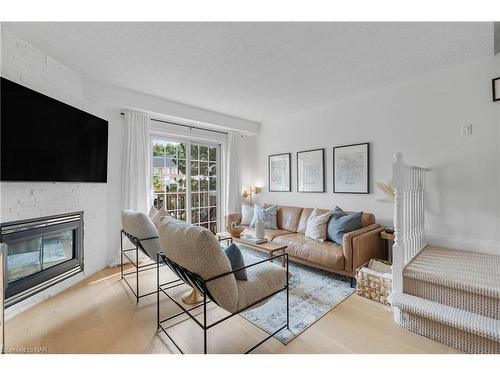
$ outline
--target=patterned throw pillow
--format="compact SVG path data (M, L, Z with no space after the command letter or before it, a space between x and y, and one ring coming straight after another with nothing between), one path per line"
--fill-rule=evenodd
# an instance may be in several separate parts
M357 212L349 215L337 206L334 210L331 217L327 227L327 239L335 242L343 246L343 238L344 234L348 233L361 228L361 219L363 212Z
M260 220L265 222L265 228L270 229L277 229L277 206L275 205L265 208L265 205L256 204L254 207L254 215L250 227L255 227L255 222Z
M242 214L241 225L244 225L248 226L251 224L254 214L254 207L251 206L246 204L242 204L241 210Z
M327 224L332 212L328 212L321 214L319 209L315 208L311 214L308 220L305 235L306 236L312 239L318 240L322 242L326 240L327 236Z

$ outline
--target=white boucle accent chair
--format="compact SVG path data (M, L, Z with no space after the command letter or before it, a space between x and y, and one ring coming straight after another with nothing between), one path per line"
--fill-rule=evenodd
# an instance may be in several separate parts
M121 277L133 292L138 303L140 298L154 294L158 291L154 290L140 294L139 280L139 273L143 271L154 269L156 265L157 253L161 249L157 229L148 216L140 212L132 210L124 209L121 216L122 225L121 236ZM139 265L139 251L148 256L154 263ZM127 258L133 266L135 270L131 272L124 272L124 258ZM135 289L124 276L135 275ZM129 239L134 247L124 249L124 237ZM129 256L130 253L135 253L134 257Z
M190 225L184 222L168 217L163 217L159 226L159 240L163 252L160 256L172 270L193 287L197 287L204 296L204 303L199 305L204 307L204 324L199 323L197 319L173 299L161 285L158 286L158 302L160 292L163 292L203 328L205 337L204 350L206 354L206 335L207 329L245 310L265 304L273 295L285 290L287 294L287 321L285 325L249 350L250 351L275 334L288 326L288 261L286 269L273 263L270 259L262 259L244 254L245 267L248 280L236 280L230 262L216 237L206 228ZM231 314L221 320L207 326L206 319L206 308L207 298ZM171 318L160 320L158 315L158 328L163 330L172 341L162 324ZM277 257L283 256L287 258L286 253Z

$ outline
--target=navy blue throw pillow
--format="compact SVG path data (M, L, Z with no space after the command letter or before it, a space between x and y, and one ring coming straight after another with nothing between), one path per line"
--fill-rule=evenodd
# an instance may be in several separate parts
M245 266L243 257L241 251L237 245L233 243L225 249L225 253L229 260L233 271L240 268ZM248 280L246 269L235 272L234 274L236 279L239 280L244 280L244 281Z
M363 212L358 212L351 214L346 214L342 209L337 206L334 210L330 219L328 223L327 230L327 239L334 242L343 245L343 238L344 234L361 228L361 219Z

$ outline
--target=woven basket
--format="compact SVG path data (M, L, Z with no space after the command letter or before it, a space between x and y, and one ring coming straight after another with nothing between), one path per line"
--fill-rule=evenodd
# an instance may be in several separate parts
M368 266L369 262L368 262L356 269L356 282L357 280L356 290L357 294L369 299L389 306L388 297L392 290L392 280L378 276L373 275L363 271L362 268ZM376 259L384 264L391 265L391 263L383 260Z

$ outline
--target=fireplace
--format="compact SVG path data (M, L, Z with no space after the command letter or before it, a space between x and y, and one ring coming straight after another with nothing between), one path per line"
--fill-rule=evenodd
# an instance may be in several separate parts
M7 250L5 262L5 278L6 282L5 295L5 305L8 307L74 275L83 271L83 212L75 212L73 213L4 223L0 224L1 234L0 242L7 244Z

